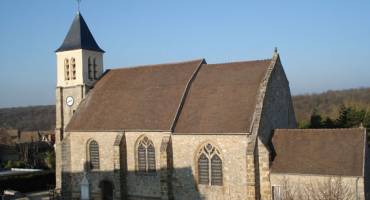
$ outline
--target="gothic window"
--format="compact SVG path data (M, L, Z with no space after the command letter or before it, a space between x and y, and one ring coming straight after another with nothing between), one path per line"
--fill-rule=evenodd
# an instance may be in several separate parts
M91 61L91 57L89 57L88 60L88 76L89 80L93 80L93 66Z
M95 170L95 169L99 169L100 164L99 159L99 147L98 143L94 140L92 140L88 145L89 155L88 153L89 159L90 169Z
M72 71L71 69L72 73L71 71L72 76L72 80L75 80L76 78L76 65L75 60L73 57L71 60Z
M69 60L67 59L66 58L64 62L65 70L64 68L65 74L65 80L70 80L70 69Z
M98 74L98 69L96 61L96 58L94 58L93 63L93 77L96 81L98 79L98 75L97 72Z
M202 146L202 147L198 153L197 166L198 164L198 180L199 184L206 185L215 185L222 186L223 184L223 180L222 161L220 155L220 151L210 143L205 144L207 145Z
M137 168L138 172L149 173L155 172L156 171L155 158L155 149L152 141L148 139L148 137L144 136L139 142L137 148Z

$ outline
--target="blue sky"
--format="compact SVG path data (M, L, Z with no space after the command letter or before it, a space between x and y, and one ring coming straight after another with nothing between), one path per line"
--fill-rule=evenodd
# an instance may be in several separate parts
M83 0L81 4L81 12L100 46L105 50L104 63L106 69L119 67L187 60L204 57L210 63L270 58L275 46L278 47L286 73L290 82L290 87L293 94L309 93L330 90L370 86L370 0L359 1L321 0L303 1L258 1L242 0L238 1L204 0L155 0ZM54 50L60 46L77 11L76 0L60 0L56 1L46 0L1 0L0 8L0 107L53 104L55 100L56 64Z

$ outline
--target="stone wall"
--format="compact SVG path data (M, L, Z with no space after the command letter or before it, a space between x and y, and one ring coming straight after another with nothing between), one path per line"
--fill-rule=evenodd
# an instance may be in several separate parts
M293 106L290 91L289 84L282 66L278 57L275 66L271 74L267 87L265 95L263 102L263 108L260 120L259 129L259 137L265 145L269 145L272 135L274 129L279 128L296 128L297 125Z
M344 198L339 199L354 199L363 200L365 199L364 188L364 177L343 177L335 176L317 175L281 174L277 174L271 173L271 185L280 187L281 192L279 193L282 195L286 195L298 200L315 199L312 195L318 195L325 192L328 193L333 192L342 193Z
M160 160L160 150L163 138L170 136L170 132L126 132L125 136L127 145L127 169L128 171L126 179L127 181L127 194L130 199L152 199L161 198L160 175L160 167L161 169ZM137 173L136 159L137 154L136 151L136 144L140 138L144 137L145 135L153 142L155 149L156 169L156 173L148 175L144 174Z
M279 57L276 58L275 66L272 70L270 78L268 82L263 102L263 107L259 123L258 138L259 175L261 199L267 200L272 198L271 193L271 188L269 179L270 173L271 158L273 157L273 149L271 141L273 130L277 128L294 128L297 126L289 87L289 83L287 79L279 58Z
M118 132L88 132L84 133L80 132L74 132L72 133L67 133L69 136L64 139L63 143L68 140L70 141L70 161L66 158L63 159L63 163L69 162L70 166L69 170L63 170L63 173L69 174L71 177L71 182L70 184L72 189L73 197L78 197L80 193L80 183L83 177L83 172L85 171L88 160L88 141L95 140L99 145L99 170L88 170L87 177L91 184L91 193L93 197L98 198L100 197L101 189L99 186L100 182L104 180L111 182L114 186L114 190L115 196L120 195L121 190L115 179L119 178L115 172L115 141L118 135L122 134Z
M172 136L173 160L173 165L174 171L172 175L172 187L175 199L210 199L214 200L223 199L245 199L247 193L246 182L246 156L247 138L246 134L234 135L230 134L218 135L181 135L177 134ZM223 186L208 186L197 184L198 179L197 164L197 154L202 145L209 142L217 147L221 152L221 157L223 164Z
M88 141L95 140L99 145L100 170L88 170L87 176L91 184L91 194L94 199L101 199L101 188L100 183L104 180L111 182L114 187L114 199L120 199L121 197L128 197L128 199L161 199L161 183L160 179L161 173L161 161L161 147L164 138L169 138L170 133L156 132L132 132L124 134L120 132L75 132L71 133L67 133L67 137L61 143L64 149L62 153L63 167L63 173L64 197L71 198L78 198L80 194L80 185L88 158ZM149 175L137 173L136 168L136 146L138 139L147 136L153 142L155 149L156 166L157 172Z

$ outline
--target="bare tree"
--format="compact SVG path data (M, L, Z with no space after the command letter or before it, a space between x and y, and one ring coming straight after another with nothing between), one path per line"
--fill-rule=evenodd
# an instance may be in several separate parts
M349 200L353 199L355 194L354 193L348 184L344 183L342 178L335 178L332 177L328 178L323 181L315 183L311 183L309 186L305 187L306 191L310 196L312 200Z
M331 177L326 179L322 181L317 181L311 182L307 184L301 183L299 184L290 182L286 177L282 180L281 193L281 200L350 200L355 198L355 192L351 188L349 184L345 183L342 178L335 178Z

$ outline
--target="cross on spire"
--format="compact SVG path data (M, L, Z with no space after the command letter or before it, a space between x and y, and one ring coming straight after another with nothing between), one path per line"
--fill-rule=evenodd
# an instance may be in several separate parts
M82 0L76 0L78 5L78 12L80 12L80 4Z

